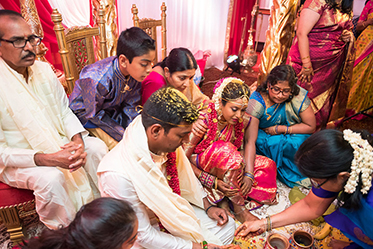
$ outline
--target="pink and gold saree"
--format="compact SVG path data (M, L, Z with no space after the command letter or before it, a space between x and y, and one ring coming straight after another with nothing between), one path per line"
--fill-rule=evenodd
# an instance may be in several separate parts
M244 169L243 158L238 150L241 146L242 142L239 146L235 146L237 133L234 125L227 124L221 131L218 131L214 141L208 141L208 147L196 153L196 146L205 142L209 139L205 136L202 140L191 133L190 145L184 150L194 150L193 154L197 154L196 165L198 168L214 176L228 184L233 188L240 188L240 184L238 179ZM265 204L274 204L276 201L276 194L277 188L276 179L277 169L274 161L264 156L256 156L254 167L254 182L250 191L245 196L240 192L236 195L228 199L236 204L241 206L245 205L251 210L259 207ZM212 203L218 204L225 197L224 193L217 189L205 187L204 188L208 196L208 200ZM243 118L243 129L247 127L251 119L245 114ZM213 115L211 112L206 115ZM210 128L211 124L206 123ZM210 120L208 118L204 120Z
M351 38L351 42L345 43L341 38L342 32L346 30L352 30L352 22L349 16L331 8L326 4L325 0L306 0L303 8L308 8L320 14L320 18L308 35L309 41L309 50L312 66L314 70L314 75L310 83L305 83L298 80L298 84L309 92L308 95L311 101L313 109L316 115L317 127L324 127L326 123L344 116L347 102L347 99L351 83L353 62L354 62L353 43L354 38ZM289 52L287 63L292 66L297 74L300 73L302 66L298 44L298 40L296 39Z

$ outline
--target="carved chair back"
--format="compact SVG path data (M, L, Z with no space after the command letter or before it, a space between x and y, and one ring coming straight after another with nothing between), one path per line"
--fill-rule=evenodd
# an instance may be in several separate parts
M54 30L56 34L58 45L66 80L68 87L68 95L72 92L76 80L79 79L79 74L84 67L95 62L96 58L103 59L107 57L107 52L105 30L104 10L100 7L99 12L99 27L72 27L66 30L64 28L62 24L62 16L55 8L51 16L54 23ZM95 43L94 39L100 39L100 48L95 48ZM96 54L100 52L100 54Z
M144 30L147 34L155 40L156 52L155 62L159 61L158 60L157 47L158 49L157 32L157 27L160 26L161 28L161 60L163 60L167 55L166 26L166 10L167 8L164 2L163 2L161 6L161 19L157 20L149 18L145 18L139 19L138 14L138 10L135 4L132 5L133 22L135 27L139 27Z

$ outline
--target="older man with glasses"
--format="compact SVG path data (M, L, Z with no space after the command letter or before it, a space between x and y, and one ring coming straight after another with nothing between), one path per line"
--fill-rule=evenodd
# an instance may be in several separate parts
M15 37L17 38L13 40L9 40L0 38L0 41L4 41L10 43L12 43L15 48L24 48L26 45L28 41L32 46L36 46L40 45L42 38L35 35L31 35L26 39L22 37Z
M0 10L0 141L0 181L13 187L34 190L36 209L42 222L50 229L56 229L61 225L66 226L70 223L81 206L91 201L94 193L99 197L96 172L98 164L107 151L106 145L98 139L86 137L86 132L78 119L68 107L68 100L62 87L49 65L35 60L35 47L40 44L41 38L33 34L29 26L19 13L8 10Z

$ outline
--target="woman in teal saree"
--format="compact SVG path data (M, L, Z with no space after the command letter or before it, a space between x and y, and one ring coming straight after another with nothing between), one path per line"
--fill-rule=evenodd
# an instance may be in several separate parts
M245 158L249 159L249 163L253 163L255 153L268 157L275 161L277 165L277 175L278 179L290 187L297 185L309 186L309 180L301 174L294 163L294 155L299 147L314 131L316 127L316 123L315 116L311 107L309 98L307 96L307 91L296 84L297 78L292 67L288 65L281 65L274 68L270 73L266 81L251 95L246 112L253 118L245 135Z

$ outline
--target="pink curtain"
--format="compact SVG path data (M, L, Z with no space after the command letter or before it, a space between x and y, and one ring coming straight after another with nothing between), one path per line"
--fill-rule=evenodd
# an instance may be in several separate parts
M90 25L91 27L98 26L94 23L93 16L93 7L92 0L90 0L90 5L89 3L90 9L90 13L89 11L90 15Z
M238 55L241 38L244 24L244 19L242 22L240 18L247 16L247 22L246 26L244 43L242 49L242 51L247 47L248 33L247 31L250 29L251 17L251 12L255 3L255 0L234 0L232 17L231 24L229 40L228 56L231 55ZM253 33L253 37L255 38L255 33ZM255 24L254 27L255 30Z

